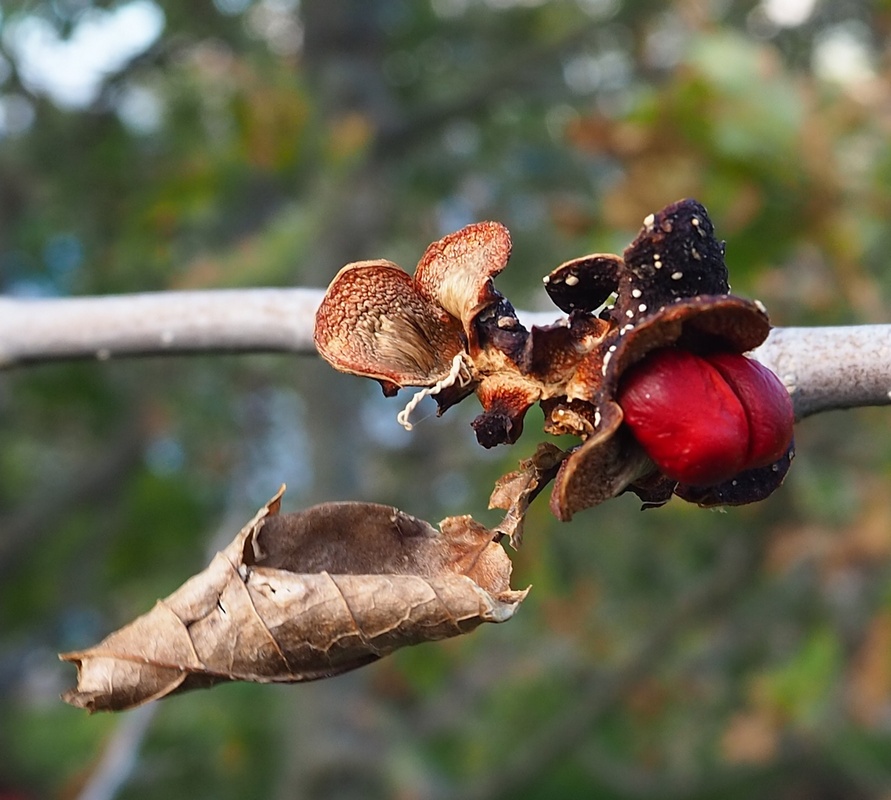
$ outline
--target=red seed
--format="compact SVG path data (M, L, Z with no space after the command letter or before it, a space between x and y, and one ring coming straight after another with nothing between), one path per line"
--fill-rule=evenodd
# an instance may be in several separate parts
M739 398L718 370L702 358L684 350L664 349L652 353L625 373L617 398L629 427L646 452L666 476L683 483L698 486L714 485L729 479L746 468L749 451L749 422Z
M767 368L739 354L721 353L700 357L684 350L666 349L655 351L630 369L623 377L618 396L627 424L646 452L666 476L692 486L710 486L723 482L748 469L772 464L786 452L791 441L794 418L791 400L779 379Z
M746 459L746 468L766 466L775 462L786 452L792 439L794 412L788 392L775 374L759 363L738 354L721 353L705 356L706 360L717 369L736 394L745 412L749 427L749 447Z

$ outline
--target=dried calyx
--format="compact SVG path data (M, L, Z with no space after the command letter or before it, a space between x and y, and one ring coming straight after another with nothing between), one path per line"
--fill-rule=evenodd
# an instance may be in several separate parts
M317 314L315 340L320 353L337 369L377 379L388 396L405 386L424 387L408 410L424 395L434 396L440 412L474 392L484 410L472 423L479 443L486 447L517 441L528 409L538 401L545 412L545 432L579 436L582 444L563 455L558 467L535 471L535 496L543 474L555 480L550 506L560 520L629 489L649 505L662 504L674 494L701 505L747 503L764 498L780 485L792 458L792 407L785 389L771 372L741 355L763 342L771 326L762 305L729 294L723 248L703 207L694 200L681 200L646 218L639 234L623 255L593 254L564 263L543 279L549 296L568 317L547 326L525 329L508 301L494 288L493 279L506 265L511 247L508 231L496 222L475 223L429 246L412 277L387 261L369 261L348 265L335 277ZM509 493L501 491L494 505L510 507Z

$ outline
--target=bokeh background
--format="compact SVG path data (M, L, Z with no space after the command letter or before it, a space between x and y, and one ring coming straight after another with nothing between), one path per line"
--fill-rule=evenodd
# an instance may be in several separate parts
M678 502L643 514L635 497L623 497L559 525L539 500L515 563L515 586L534 588L515 620L460 640L408 649L367 669L326 682L286 687L231 685L175 697L133 713L90 717L57 699L75 675L55 654L93 643L193 575L285 481L287 511L338 498L389 502L429 521L465 512L494 524L486 501L494 480L535 449L542 419L532 412L520 443L490 453L477 447L467 422L478 412L472 399L436 420L431 402L411 435L394 421L405 399L384 400L376 384L338 373L311 356L240 355L42 365L0 372L0 798L320 798L776 798L784 800L891 798L891 413L878 408L823 414L797 427L798 457L783 489L758 506L711 513ZM891 293L891 2L813 0L557 0L214 0L30 1L0 3L0 293L55 296L239 286L323 286L348 261L385 256L411 270L427 243L473 220L498 219L512 230L515 255L497 285L520 308L547 309L540 277L567 258L593 251L622 252L647 213L686 195L702 200L726 241L733 289L764 301L778 326L888 322Z

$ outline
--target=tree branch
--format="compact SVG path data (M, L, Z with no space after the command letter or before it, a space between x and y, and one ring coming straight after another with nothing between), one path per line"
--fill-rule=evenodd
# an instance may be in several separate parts
M779 376L791 394L797 419L827 410L891 404L891 325L857 325L859 326L774 328L766 341L752 355Z
M102 360L126 356L201 353L272 352L315 353L312 337L315 312L324 290L300 288L261 288L149 293L98 297L47 299L0 298L0 369L59 360L91 358ZM862 325L842 327L777 328L752 355L779 375L791 393L798 419L832 409L891 404L891 325ZM526 324L547 324L556 320L557 313L519 312Z
M0 298L0 369L49 361L91 358L102 360L121 356L235 352L278 352L315 353L312 337L315 311L324 293L322 289L248 289L166 292L94 297L39 299Z

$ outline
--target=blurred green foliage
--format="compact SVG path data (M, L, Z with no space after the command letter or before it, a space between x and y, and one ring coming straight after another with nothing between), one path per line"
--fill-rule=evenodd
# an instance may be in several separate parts
M309 358L228 356L40 366L0 374L0 798L76 797L101 774L102 756L134 730L141 744L135 761L92 798L392 797L531 798L886 798L891 796L891 435L885 409L826 414L798 426L798 457L785 487L761 505L716 514L675 503L645 514L626 496L559 526L541 500L531 509L524 546L515 556L515 585L535 588L515 620L459 641L420 647L331 682L291 687L227 686L158 703L153 716L88 717L56 699L74 676L54 653L91 644L194 574L284 481L287 509L345 497L391 503L430 520L465 512L494 523L485 505L494 480L532 452L539 437L534 414L519 445L492 453L477 449L467 422L477 413L470 401L406 434L394 422L399 401L384 401L375 387ZM515 255L498 285L519 308L548 308L540 277L565 259L591 251L622 251L647 213L686 195L706 204L726 245L734 291L764 300L778 325L886 322L891 288L891 7L886 3L593 0L429 0L219 0L215 2L30 0L0 6L0 293L62 296L202 287L324 285L347 261L385 256L411 269L428 242L475 219L499 219L513 231ZM143 34L160 18L164 25L76 97L64 90L110 45L111 19L136 7ZM90 25L106 32L94 52L73 48ZM33 59L57 71L41 78Z

